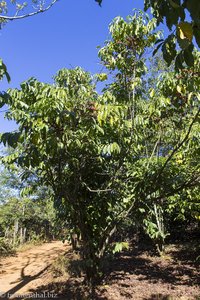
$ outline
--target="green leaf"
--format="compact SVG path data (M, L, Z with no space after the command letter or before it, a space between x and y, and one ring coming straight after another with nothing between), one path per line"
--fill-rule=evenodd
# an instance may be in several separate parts
M190 1L185 1L186 8L187 8L190 13L190 15L192 19L196 24L197 21L197 23L199 22L200 8L200 1L198 0L188 0Z
M100 74L96 74L97 80L102 82L107 80L108 78L107 74L106 73L102 73Z
M180 8L180 5L176 3L172 0L169 0L170 5L174 8L177 9L175 8Z
M166 2L163 5L163 15L165 16L167 25L170 30L171 31L174 24L177 24L179 17L179 10L177 9L170 9L169 11L169 8ZM164 7L165 5L165 8ZM165 10L165 13L164 11Z
M175 63L175 70L178 71L178 70L183 68L183 63L184 61L183 56L183 52L181 52L176 56Z
M0 81L5 75L8 82L12 81L11 80L9 73L7 72L7 68L5 64L3 62L1 58L0 61Z
M161 47L162 46L164 42L161 42L156 48L155 50L154 48L153 55L154 57L155 55Z
M181 39L185 39L185 38L189 40L191 43L193 36L193 31L192 24L188 22L181 22L178 24L178 28L179 36Z
M111 153L115 153L119 154L121 152L120 145L119 147L118 143L115 142L110 145L110 149Z
M101 127L97 124L96 123L95 128L101 133L103 134L101 135L104 135L104 131L102 127Z
M177 85L177 89L178 93L180 93L181 95L182 91L182 87L179 85Z
M0 94L0 108L2 108L6 103L6 101L5 94L1 93Z
M127 242L117 242L115 245L114 249L113 250L113 254L119 252L120 252L124 249L127 249L128 251L129 247L129 243Z
M7 132L2 134L1 133L0 140L4 145L5 146L16 147L19 139L21 135L20 132Z
M152 88L150 92L150 96L152 99L155 95L155 90Z
M185 48L183 55L184 53L184 59L186 63L189 67L193 67L194 65L194 58L193 54L191 50L187 48L186 50Z
M176 56L176 46L175 41L173 33L171 36L170 34L162 46L163 56L168 65L169 66Z

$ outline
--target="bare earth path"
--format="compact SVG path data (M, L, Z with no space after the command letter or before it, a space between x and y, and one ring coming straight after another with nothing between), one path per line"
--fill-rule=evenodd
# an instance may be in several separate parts
M15 256L0 259L0 299L2 294L4 294L4 297L11 298L12 294L24 295L28 293L33 289L48 283L48 276L45 276L49 268L56 257L61 254L65 253L68 247L68 246L60 241L55 241L50 243L46 243L39 246L33 246L33 248L22 252L18 252Z
M103 283L95 290L95 298L88 297L88 292L84 284L82 284L83 278L78 278L72 274L60 275L53 273L50 267L55 259L60 255L65 254L66 261L72 261L77 262L77 258L69 245L58 241L47 243L22 252L18 252L15 256L0 259L0 299L26 300L31 299L40 300L56 298L60 300L82 300L86 299L105 300L127 300L131 299L136 300L200 300L200 262L195 259L200 256L199 247L191 247L191 243L184 243L184 245L170 245L166 251L166 255L162 257L151 255L143 245L143 248L135 245L128 251L124 251L109 262L107 275ZM77 264L73 264L75 272Z

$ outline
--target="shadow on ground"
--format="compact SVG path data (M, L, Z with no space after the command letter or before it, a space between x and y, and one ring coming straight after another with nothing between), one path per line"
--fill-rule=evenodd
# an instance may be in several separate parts
M176 299L174 300L179 300L177 297L175 298L169 295L155 294L151 294L153 295L149 298L144 298L144 300L172 300ZM193 300L200 300L200 297L196 296L198 297L193 298ZM182 300L187 299L189 298L184 298L183 296Z
M61 280L31 291L33 293L40 293L49 292L57 294L57 299L64 300L110 300L133 299L156 300L174 300L182 299L186 300L191 299L196 300L200 300L200 291L198 297L197 288L200 284L199 261L195 259L198 255L199 248L191 248L187 245L179 245L179 248L175 245L170 249L168 255L162 258L154 256L148 250L148 246L133 245L133 250L125 252L121 255L117 255L113 260L108 261L105 278L101 286L100 285L92 295L83 284L83 279L71 278L65 281ZM155 285L161 293L154 293ZM185 292L185 296L180 296ZM134 294L135 290L137 294Z
M53 295L56 296L56 299L63 300L94 300L106 300L109 298L100 295L95 291L91 292L81 281L72 279L68 279L67 281L62 281L49 284L50 285L42 286L35 290L35 289L30 291L30 293L47 295L48 293ZM49 296L48 299L50 299Z

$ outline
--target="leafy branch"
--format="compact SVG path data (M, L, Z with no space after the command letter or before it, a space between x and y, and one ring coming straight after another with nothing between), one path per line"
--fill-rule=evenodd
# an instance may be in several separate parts
M160 170L158 174L156 179L158 180L160 177L160 176L166 167L167 165L173 157L175 154L183 145L188 139L191 132L192 128L198 117L200 113L200 108L199 108L192 121L189 126L188 130L184 138L176 145L171 153L166 160L164 164Z

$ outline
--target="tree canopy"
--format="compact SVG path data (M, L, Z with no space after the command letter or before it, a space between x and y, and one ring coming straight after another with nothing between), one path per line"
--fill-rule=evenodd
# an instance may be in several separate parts
M165 23L170 31L170 33L165 40L161 39L157 41L157 48L154 53L160 48L162 48L163 56L169 66L174 59L176 63L176 68L182 68L185 62L189 66L193 66L194 62L194 58L192 53L194 48L195 42L200 48L200 4L199 0L164 0L166 1L158 0L144 0L144 8L146 12L150 8L153 15L157 21L157 26L161 23ZM101 5L103 1L101 0L94 0ZM133 3L134 6L134 0Z
M177 207L186 209L189 202L195 211L195 216L198 215L198 202L197 198L199 178L198 146L199 132L199 83L199 52L194 52L194 67L190 68L185 64L183 69L176 73L172 70L164 71L157 70L157 75L153 76L152 65L146 61L146 51L157 43L160 33L155 31L156 22L140 11L124 20L121 16L113 20L109 28L110 38L99 51L99 56L103 65L107 68L108 74L97 74L93 76L79 67L72 69L62 69L55 75L53 84L42 83L33 78L21 84L20 89L11 89L1 95L1 105L7 104L9 108L6 118L17 121L19 128L16 132L3 133L0 141L16 150L11 154L1 160L8 165L16 164L24 169L24 179L34 175L41 184L52 187L55 206L62 220L66 220L72 227L81 232L83 244L82 256L85 263L85 270L88 281L93 280L99 273L101 259L108 252L113 250L109 241L121 223L128 215L139 220L151 237L155 239L161 251L167 233L164 224L164 212ZM94 85L97 80L105 81L109 76L109 82L100 95ZM182 205L180 194L186 199L185 206Z

